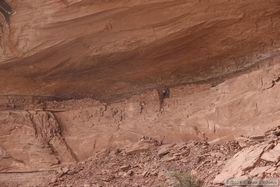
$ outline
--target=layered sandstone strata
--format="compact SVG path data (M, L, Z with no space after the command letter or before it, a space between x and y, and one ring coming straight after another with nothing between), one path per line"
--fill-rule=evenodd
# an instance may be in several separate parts
M80 0L35 0L10 0L7 1L16 12L10 19L10 24L2 23L0 55L0 95L35 95L68 97L92 97L105 100L113 100L161 86L172 86L184 83L193 83L219 77L245 69L274 54L279 46L280 17L279 19L280 3L276 0L259 0L237 1L219 0L209 1L193 0L189 1L173 0L124 0L102 1Z

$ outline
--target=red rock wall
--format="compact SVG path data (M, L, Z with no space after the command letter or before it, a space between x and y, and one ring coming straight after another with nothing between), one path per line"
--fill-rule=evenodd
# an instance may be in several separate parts
M279 94L280 66L279 59L280 4L278 0L210 0L192 0L188 1L174 0L109 0L9 0L8 2L17 13L11 17L9 25L1 16L0 26L0 172L21 172L43 170L48 170L58 165L85 159L93 155L95 151L113 146L119 146L136 141L143 136L151 137L163 142L178 142L193 139L207 139L211 142L218 142L241 135L257 134L277 125L279 121ZM55 101L54 100L78 97L81 100Z
M245 69L258 62L263 55L274 53L279 44L280 16L280 3L276 0L237 0L233 1L223 0L204 1L200 0L183 1L179 0L136 0L93 1L89 0L7 0L17 13L11 17L10 25L2 23L3 30L1 38L2 44L0 48L0 95L33 95L69 97L92 97L104 100L116 100L149 89L165 85L170 86L207 80Z
M1 150L0 161L0 171L27 171L51 168L56 165L83 160L93 155L96 151L106 148L122 146L137 141L143 136L150 137L166 143L186 141L192 139L206 139L210 142L218 142L234 138L243 135L258 135L271 128L279 125L279 100L279 85L278 81L280 74L279 56L266 59L262 64L249 71L232 77L222 83L215 86L208 84L192 85L170 88L170 98L165 98L161 106L157 90L149 91L140 95L137 95L125 100L110 104L103 103L90 99L63 101L59 102L47 101L40 103L25 99L25 108L19 108L23 100L10 100L10 102L15 101L12 110L11 105L3 105L6 100L2 100L2 107L9 107L4 111L0 112L0 146Z

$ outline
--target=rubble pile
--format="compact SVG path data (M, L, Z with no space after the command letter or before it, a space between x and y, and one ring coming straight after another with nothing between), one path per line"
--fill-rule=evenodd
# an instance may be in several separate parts
M211 181L224 164L224 162L240 149L238 142L234 141L221 145L211 145L206 142L202 142L194 141L186 143L174 144L161 144L161 142L144 138L138 142L121 149L112 148L101 151L93 158L87 160L76 165L71 166L66 169L62 168L56 177L52 179L49 185L58 186L77 186L81 185L90 186L175 186L178 182L175 176L181 174L195 178L203 182L203 185L207 186L211 185Z
M274 178L280 177L280 137L280 126L267 132L263 135L248 137L239 137L235 140L217 144L210 144L205 141L192 141L184 143L174 144L167 144L145 137L136 143L123 148L114 148L108 149L98 152L96 156L76 165L68 166L67 169L61 168L56 176L51 181L50 185L57 186L79 186L79 185L92 186L180 186L177 175L184 175L187 181L190 178L201 181L200 186L210 187L223 186L226 181L230 179L236 179L240 180Z

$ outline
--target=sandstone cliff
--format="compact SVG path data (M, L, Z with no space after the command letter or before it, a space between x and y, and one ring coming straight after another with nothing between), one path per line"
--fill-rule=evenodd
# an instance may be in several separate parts
M28 95L41 95L67 97L79 97L92 96L99 99L111 100L161 86L173 86L184 83L197 82L226 75L249 67L269 57L274 56L279 45L279 35L280 20L279 15L280 5L277 0L251 0L245 1L241 0L233 1L223 0L207 1L193 0L189 1L175 0L122 0L102 1L80 0L51 0L47 1L39 0L8 0L9 4L15 9L16 14L10 17L10 25L2 23L0 68L1 78L0 82L1 94Z
M233 174L227 172L236 161L235 156L227 164L224 159L229 159L243 146L241 141L228 142L246 136L262 137L264 132L279 125L280 43L280 1L273 0L153 0L6 0L12 10L6 15L1 8L0 25L0 186L48 186L79 185L86 184L83 177L101 176L89 182L105 185L117 185L127 181L121 179L130 177L140 184L156 186L156 182L162 182L158 167L159 163L165 163L159 168L165 173L173 168L194 171L207 182L204 186L209 186L214 178L219 182L234 175L243 177L252 172L258 173L264 167L260 163L250 162L253 167L259 164L257 169L250 168L243 174L237 173L244 168L237 164ZM261 145L256 142L256 150L262 150L255 159L260 159L264 150L261 146L265 144L269 154L278 144L278 134L272 142L267 141ZM252 150L255 146L245 145L249 148L236 155L238 159ZM161 144L171 144L171 151L161 150ZM203 166L214 169L211 173L203 173ZM195 140L201 143L186 143L182 148L179 143ZM190 163L180 167L174 167L169 162L175 164ZM279 168L273 166L273 172L280 175ZM105 162L104 167L115 171L104 171L100 167ZM130 165L119 166L127 159ZM135 159L143 155L137 151L144 151L143 159ZM75 169L64 167L72 163ZM95 167L99 168L95 173L90 170ZM102 178L108 174L113 178ZM155 150L161 153L155 157ZM145 163L135 166L138 161ZM135 185L128 181L127 186ZM277 158L276 165L280 163Z

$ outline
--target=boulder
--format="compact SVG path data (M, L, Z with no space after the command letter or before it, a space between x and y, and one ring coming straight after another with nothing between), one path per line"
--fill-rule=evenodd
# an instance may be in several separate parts
M263 156L262 154L261 159L269 162L275 162L275 163L279 161L280 159L280 144L277 144L274 148L263 153Z
M261 156L264 150L268 145L267 143L263 143L261 144L257 144L257 145L246 148L236 154L229 160L228 160L226 164L222 170L219 175L216 176L213 182L216 183L223 184L226 180L231 179L235 177L241 177L244 171L246 171L254 167Z
M175 145L171 144L165 144L167 145L162 145L158 151L158 156L161 157L162 157L170 152L171 148L172 147Z
M146 151L153 146L151 145L153 144L149 143L140 141L141 142L138 142L126 148L126 153L129 154L133 154Z

